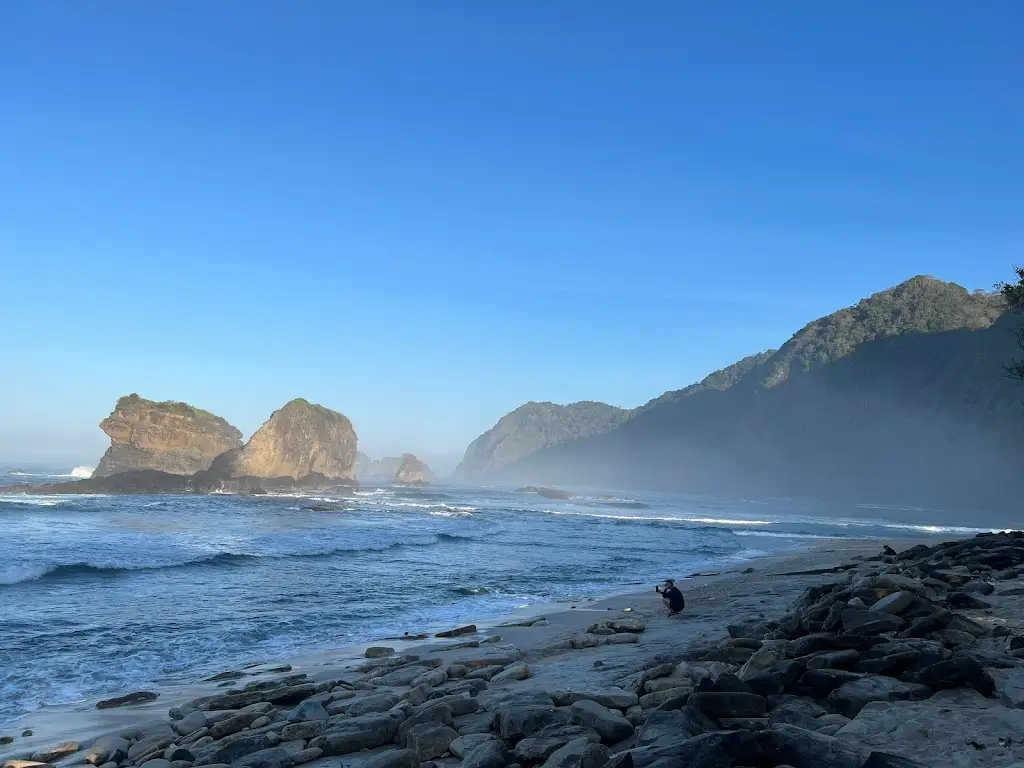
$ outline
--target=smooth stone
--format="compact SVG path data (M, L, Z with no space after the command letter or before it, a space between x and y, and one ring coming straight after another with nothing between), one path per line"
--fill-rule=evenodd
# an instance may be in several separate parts
M655 711L649 714L637 730L635 743L637 747L661 746L678 742L681 736L685 738L692 737L717 730L716 724L696 707L685 706L678 710L670 711Z
M846 683L830 693L827 699L839 713L851 718L855 717L866 704L878 701L890 702L901 701L914 701L928 698L933 693L930 687L916 683L910 683L882 676L868 676Z
M485 742L494 740L495 737L489 733L477 733L473 734L461 735L457 738L453 740L449 747L452 754L460 759L464 757L475 747Z
M490 681L497 683L507 681L518 681L530 678L530 671L526 664L516 664L493 676Z
M554 706L539 704L511 704L499 706L495 711L494 720L494 730L504 739L518 740L532 735L546 726L555 723L558 714Z
M786 724L782 724L767 732L767 738L762 742L765 750L776 766L784 764L797 768L861 768L867 756L867 751L845 743L834 737Z
M201 711L194 711L180 720L174 721L170 724L179 735L187 736L200 729L207 727L208 723L207 715Z
M579 725L558 723L543 728L532 736L523 739L516 744L514 754L515 758L522 763L532 764L544 761L555 751L566 744L580 738L587 738L595 742L600 742L600 736L594 731Z
M331 723L328 731L310 741L307 746L322 749L325 756L342 755L367 749L373 749L389 743L396 737L399 724L397 719L386 714L375 713L357 717L344 719L337 723Z
M639 697L634 693L618 689L610 689L602 691L570 691L558 694L562 700L555 703L563 703L570 706L578 701L590 700L610 709L627 709L639 703Z
M406 747L413 751L421 762L438 758L448 752L451 744L460 735L454 729L446 725L438 723L422 723L413 727L406 735Z
M331 717L320 701L316 700L309 700L301 703L288 713L287 718L288 722L295 723L309 721L326 721Z
M935 690L954 688L970 687L987 697L993 695L995 688L995 683L991 674L987 671L976 661L968 657L954 657L954 658L936 663L924 668L913 677L915 681Z
M170 768L171 764L171 761L161 758L155 758L142 763L140 768Z
M572 722L595 731L604 743L613 744L630 737L634 731L633 725L618 711L609 709L591 700L580 700L571 705Z
M415 752L409 749L389 749L367 759L361 763L360 768L419 768L420 762Z
M564 745L551 754L543 764L543 768L581 768L583 755L587 747L593 743L585 738L579 738Z
M889 632L898 631L906 626L906 621L897 616L869 609L848 609L842 612L842 621L844 632L854 632L864 635L871 635Z
M136 704L146 703L155 700L159 695L158 693L146 691L139 691L128 694L100 701L96 705L96 709L107 709Z
M391 655L395 652L395 648L380 646L372 646L367 648L364 654L366 658L373 659L380 658Z
M504 768L510 763L510 757L506 745L497 739L493 739L479 744L467 753L462 762L461 768Z
M882 598L876 602L871 606L870 610L879 612L883 612L895 615L901 614L911 606L915 600L915 596L912 592L906 591L899 591Z
M281 732L281 736L285 741L289 741L301 739L307 741L317 737L324 733L327 729L327 721L319 720L311 720L309 721L291 723L283 728Z

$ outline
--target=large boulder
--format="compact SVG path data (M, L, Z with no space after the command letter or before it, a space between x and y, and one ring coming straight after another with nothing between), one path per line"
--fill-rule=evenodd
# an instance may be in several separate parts
M241 446L241 432L220 417L182 402L154 402L133 393L119 399L110 415L100 423L100 428L110 437L111 443L93 473L96 478L131 470L155 470L178 475L189 475L209 468L216 456Z
M311 475L317 475L330 480L355 482L356 435L350 421L340 413L302 399L295 399L274 412L244 446L220 455L213 463L209 471L217 477L235 478L244 477L301 479Z
M596 731L574 724L564 724L560 723L544 727L529 737L522 739L516 744L514 752L517 762L530 764L544 761L556 750L572 741L583 738L599 743L601 738Z
M783 724L773 728L762 742L766 752L773 761L772 765L788 765L794 768L862 768L868 753L862 748L841 741L835 738L791 725Z
M889 702L902 701L913 701L925 699L932 695L932 691L928 686L915 683L911 683L883 676L866 676L860 679L848 682L829 693L828 700L837 712L851 718L855 717L866 704L877 701Z
M309 746L321 749L326 756L341 755L382 746L392 741L397 734L399 723L397 719L388 714L372 714L343 720L331 724L330 730L309 742Z
M620 712L606 708L595 701L587 700L581 700L573 704L571 708L573 722L597 732L604 743L613 744L630 737L633 733L634 727Z
M837 732L836 737L847 743L901 756L928 766L947 766L951 768L969 768L986 765L1002 768L1012 766L1024 760L1024 743L1019 736L1024 730L1024 711L991 705L976 693L970 692L978 700L960 705L938 695L932 700L916 702L875 702L867 704L853 720Z

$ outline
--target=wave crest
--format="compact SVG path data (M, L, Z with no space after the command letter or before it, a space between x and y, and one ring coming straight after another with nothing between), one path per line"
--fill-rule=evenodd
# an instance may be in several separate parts
M430 541L395 542L385 546L354 548L338 548L309 552L275 553L256 553L220 552L179 562L161 563L101 563L83 562L56 564L13 565L0 570L0 585L8 586L38 580L65 579L83 576L112 577L137 572L196 567L237 567L265 560L278 560L296 558L326 558L340 556L353 556L365 553L381 553L404 548L428 548L444 543L462 543L472 541L473 537L438 532Z

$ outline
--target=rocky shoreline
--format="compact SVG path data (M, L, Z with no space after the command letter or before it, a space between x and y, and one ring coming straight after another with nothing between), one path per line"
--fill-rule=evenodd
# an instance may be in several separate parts
M339 764L377 768L511 768L650 768L695 767L883 768L887 766L1015 766L1024 758L1024 534L1007 533L858 557L835 565L774 574L790 584L810 584L785 614L772 619L741 608L747 619L728 625L728 637L695 643L673 637L674 620L630 610L579 613L588 623L544 646L525 650L507 640L549 623L537 617L499 631L507 637L470 631L450 645L400 653L387 646L367 650L368 660L358 668L332 675L229 672L215 683L225 688L172 708L166 718L116 730L96 739L18 753L15 741L4 768L41 768L91 764L103 768L198 768L202 766L265 768ZM718 586L737 596L757 575Z

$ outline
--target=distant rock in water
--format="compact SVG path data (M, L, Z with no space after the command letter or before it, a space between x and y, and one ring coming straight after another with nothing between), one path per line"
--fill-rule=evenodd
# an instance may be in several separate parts
M134 393L119 399L112 413L99 426L111 438L111 444L92 474L98 478L129 470L151 469L178 475L189 475L209 468L216 456L241 445L241 433L221 417L182 402L148 400Z
M502 417L494 426L471 443L454 474L455 479L466 481L492 476L500 470L540 450L573 440L601 434L614 430L631 417L634 412L599 402L584 401L562 406L549 402L529 402Z
M534 493L544 498L557 499L570 499L574 497L571 493L558 489L542 487L526 486L525 487L517 488L517 492L528 493Z
M402 464L403 457L387 457L377 460L372 460L365 454L361 452L357 454L356 467L357 479L361 482L372 482L391 483Z
M425 485L433 478L433 474L429 467L412 454L404 454L402 458L402 462L394 477L393 483L403 485Z
M221 455L211 464L211 474L223 478L290 478L297 481L314 474L330 480L356 481L355 469L357 438L351 422L343 414L301 399L294 399L276 411L250 439L245 445Z

